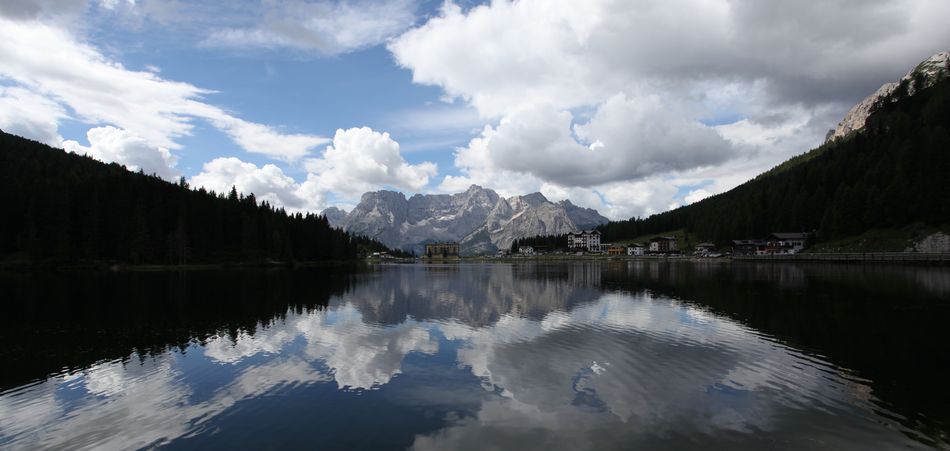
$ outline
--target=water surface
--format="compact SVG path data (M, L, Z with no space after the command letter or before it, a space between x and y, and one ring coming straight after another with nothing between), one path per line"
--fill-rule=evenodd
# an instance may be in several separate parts
M4 314L0 324L0 449L142 448L201 449L212 447L246 448L587 449L669 448L795 449L948 448L948 333L943 329L950 315L950 271L945 268L875 266L637 262L617 261L511 265L390 265L347 273L326 270L163 273L0 275Z

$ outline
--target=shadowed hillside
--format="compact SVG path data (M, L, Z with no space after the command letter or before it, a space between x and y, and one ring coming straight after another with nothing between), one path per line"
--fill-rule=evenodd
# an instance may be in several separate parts
M264 202L259 204L253 194L207 192L203 189L192 190L183 179L176 185L154 176L131 172L116 164L106 164L0 131L0 201L3 211L0 227L0 259L10 262L44 264L106 262L141 264L182 264L232 262L252 263L354 259L363 252L385 250L385 246L373 240L352 235L330 226L325 217L315 214L289 214Z

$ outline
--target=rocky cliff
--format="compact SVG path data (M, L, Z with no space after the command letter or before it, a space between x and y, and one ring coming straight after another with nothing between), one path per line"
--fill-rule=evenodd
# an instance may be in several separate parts
M426 242L443 241L460 241L463 253L469 254L490 252L509 247L513 240L527 236L561 234L606 223L607 219L594 210L577 206L567 200L556 203L551 202L540 193L502 198L492 190L473 185L467 191L455 194L423 195L417 194L408 199L401 193L390 191L365 192L357 206L341 220L337 211L325 210L324 214L332 224L342 226L345 230L375 238L390 246L420 252Z
M927 59L905 75L901 80L884 84L874 93L853 107L845 116L835 129L826 136L827 141L844 137L853 132L863 128L868 117L885 103L897 101L901 96L911 96L920 90L931 86L938 81L950 77L950 52L940 52Z

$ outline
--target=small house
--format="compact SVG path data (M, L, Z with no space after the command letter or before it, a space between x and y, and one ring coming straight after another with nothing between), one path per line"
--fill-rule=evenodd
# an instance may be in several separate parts
M608 245L607 250L608 255L622 255L626 254L626 249L624 246L620 245Z
M788 233L780 232L770 234L766 241L766 249L768 253L777 254L792 254L800 252L804 249L808 237L808 233Z
M632 256L642 256L645 254L645 250L644 246L634 243L627 247L627 255Z

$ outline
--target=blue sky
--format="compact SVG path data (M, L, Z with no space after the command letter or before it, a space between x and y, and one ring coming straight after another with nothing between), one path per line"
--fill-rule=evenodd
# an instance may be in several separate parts
M412 84L412 72L397 66L383 45L376 45L353 52L334 55L311 54L295 49L223 49L195 44L205 38L201 32L188 29L182 34L169 34L165 25L145 21L134 27L110 28L122 11L91 7L87 13L97 26L89 35L89 41L132 70L159 69L163 78L187 82L216 92L207 96L208 101L251 121L274 125L285 131L331 136L336 129L367 126L375 130L387 130L402 148L409 162L432 161L447 169L452 168L452 150L466 144L477 127L464 127L436 132L420 131L400 121L403 115L451 109L466 110L465 105L453 106L440 101L443 92L437 87ZM200 173L202 164L215 157L239 154L243 150L225 135L199 122L195 133L182 139L181 143L190 151L180 153L177 168L187 177ZM74 123L74 128L63 130L63 137L84 142L87 125ZM440 2L419 2L416 12L420 18L437 13ZM267 157L251 154L241 159L260 165L270 162ZM288 165L288 172L300 177L304 170Z
M363 51L325 58L255 52L245 55L200 48L165 48L134 53L128 58L131 63L144 68L147 63L161 68L161 76L176 80L184 80L217 92L206 97L208 101L240 115L244 119L266 124L273 124L288 132L333 136L335 129L367 126L376 130L391 130L391 135L404 148L419 147L426 155L405 154L408 160L434 159L450 168L452 145L464 145L470 136L468 131L453 133L447 137L451 144L433 147L426 145L428 136L399 126L399 113L429 110L438 107L440 92L438 88L411 84L411 73L395 66L385 48L377 46ZM232 155L241 152L241 148L211 126L183 140L183 145L201 152L182 152L179 167L187 176L197 173L208 157ZM259 164L269 162L266 157L248 155L246 160Z
M594 1L531 0L476 2L405 0L245 0L226 2L139 0L17 0L0 4L0 129L171 179L185 176L193 185L221 191L233 186L293 211L319 211L329 206L352 207L364 191L387 188L412 193L459 192L474 183L511 195L540 191L553 200L568 199L618 219L660 212L729 189L788 158L814 148L853 104L936 52L950 48L950 30L940 18L950 16L950 3L938 0L873 0L856 5L847 0L805 4L790 0L765 3L748 0Z

